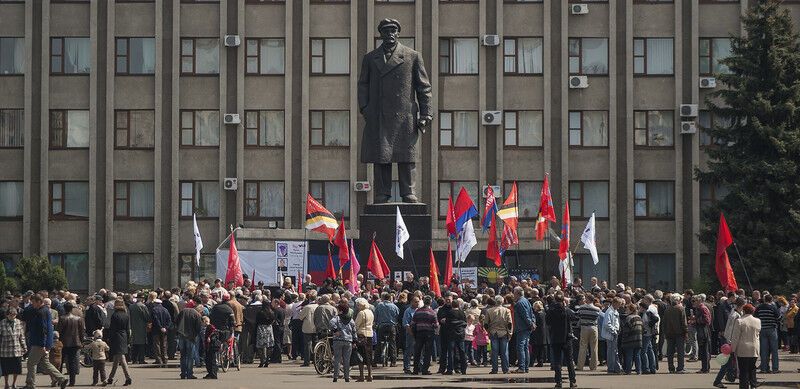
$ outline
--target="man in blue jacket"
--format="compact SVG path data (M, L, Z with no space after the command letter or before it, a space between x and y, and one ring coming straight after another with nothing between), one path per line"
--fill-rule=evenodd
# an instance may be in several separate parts
M44 371L51 377L51 381L57 383L61 389L65 388L68 382L67 378L63 375L49 362L48 353L53 344L53 328L50 310L44 306L43 297L39 294L35 294L31 296L31 303L23 312L22 318L26 325L26 333L28 338L29 350L27 365L26 388L35 389L35 377L37 370L37 366Z
M529 341L532 331L536 328L535 318L533 314L531 304L525 296L522 287L515 287L514 292L515 301L513 321L514 325L514 333L516 337L518 368L514 373L527 373L530 365Z

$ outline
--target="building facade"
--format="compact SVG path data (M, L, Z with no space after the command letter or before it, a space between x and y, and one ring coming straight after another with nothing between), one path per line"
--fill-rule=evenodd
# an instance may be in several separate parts
M362 55L379 45L376 23L387 16L402 22L401 42L422 52L433 86L434 124L420 142L417 179L422 201L430 204L435 251L447 246L443 218L448 198L464 187L480 205L482 185L498 185L504 198L513 182L519 184L521 228L516 266L556 268L541 252L547 247L532 238L541 182L549 172L558 216L567 200L571 208L574 243L594 210L601 262L596 266L578 249L575 272L639 286L679 288L712 269L698 238L700 208L725 192L694 181L692 172L707 161L703 149L714 145L701 128L725 122L703 111L713 73L727 71L718 61L729 53L729 37L741 35L741 18L748 0L470 1L400 0L317 1L313 0L0 0L0 205L0 256L10 271L20 256L42 254L64 267L72 289L163 287L179 284L193 274L212 275L215 245L226 237L230 226L243 224L242 240L304 239L305 193L311 193L344 219L357 237L359 212L373 195L353 190L357 181L371 181L371 168L359 162L360 117L355 94ZM193 262L192 216L195 212L206 244L199 270ZM500 111L500 125L482 125L484 111ZM697 117L681 117L680 104L699 104ZM701 131L682 135L683 121L694 121ZM238 190L225 189L225 178L237 178ZM800 15L800 5L786 2L794 16ZM477 248L486 249L484 235Z

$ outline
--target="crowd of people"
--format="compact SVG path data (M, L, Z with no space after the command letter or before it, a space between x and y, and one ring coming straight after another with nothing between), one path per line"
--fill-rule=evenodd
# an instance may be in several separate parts
M114 384L118 369L122 371L125 387L133 382L127 365L150 363L164 367L179 355L180 379L196 379L194 368L205 367L205 379L218 379L217 352L222 346L237 344L238 361L264 368L271 364L300 359L304 367L312 364L316 342L330 342L333 381L350 381L351 365L358 365L358 381L373 381L373 368L379 363L391 366L401 363L405 374L430 375L435 362L441 375L466 374L469 368L493 374L526 373L549 362L558 389L563 384L562 371L566 367L569 387L577 387L575 371L604 369L608 374L686 373L685 361L700 361L700 373L710 373L712 355L724 355L718 359L722 365L710 384L721 389L738 378L740 389L760 386L755 374L780 373L779 349L797 354L800 325L796 295L776 297L766 291L747 294L742 290L704 295L687 289L682 294L633 288L620 284L610 287L594 278L585 288L579 277L566 287L554 276L545 284L535 280L510 277L497 285L462 283L455 277L434 293L425 277L397 282L366 280L360 274L357 293L348 292L338 280L327 279L318 287L307 275L300 290L288 277L280 287L255 286L246 278L243 286L223 285L222 280L190 282L180 289L117 293L103 289L85 298L66 291L31 291L15 295L6 292L0 304L0 368L7 388L15 388L24 362L27 366L25 387L34 389L37 373L48 374L51 386L74 386L84 357L92 363L92 386Z

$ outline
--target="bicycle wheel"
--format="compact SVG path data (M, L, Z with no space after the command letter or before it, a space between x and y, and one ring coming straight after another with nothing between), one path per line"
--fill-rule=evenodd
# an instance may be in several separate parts
M314 359L314 367L317 374L322 375L327 374L331 370L332 366L332 360L331 362L332 354L330 348L327 341L321 341L316 344L313 351Z
M217 352L217 359L219 368L224 372L227 372L230 364L230 359L228 355L228 349L227 345L223 345Z
M79 361L81 366L86 367L92 367L93 365L93 360L89 351L87 350L81 349L79 357Z
M241 355L239 351L238 344L238 342L234 342L233 353L235 366L237 371L241 371Z

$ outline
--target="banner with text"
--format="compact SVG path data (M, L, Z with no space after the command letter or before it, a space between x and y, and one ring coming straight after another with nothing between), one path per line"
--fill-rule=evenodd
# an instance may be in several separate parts
M278 279L277 265L278 263L275 251L238 251L242 273L249 277L253 277L253 272L255 269L255 279L251 280L256 283L262 282L267 286L279 286ZM216 270L218 277L224 278L227 270L229 250L218 250L216 253Z

